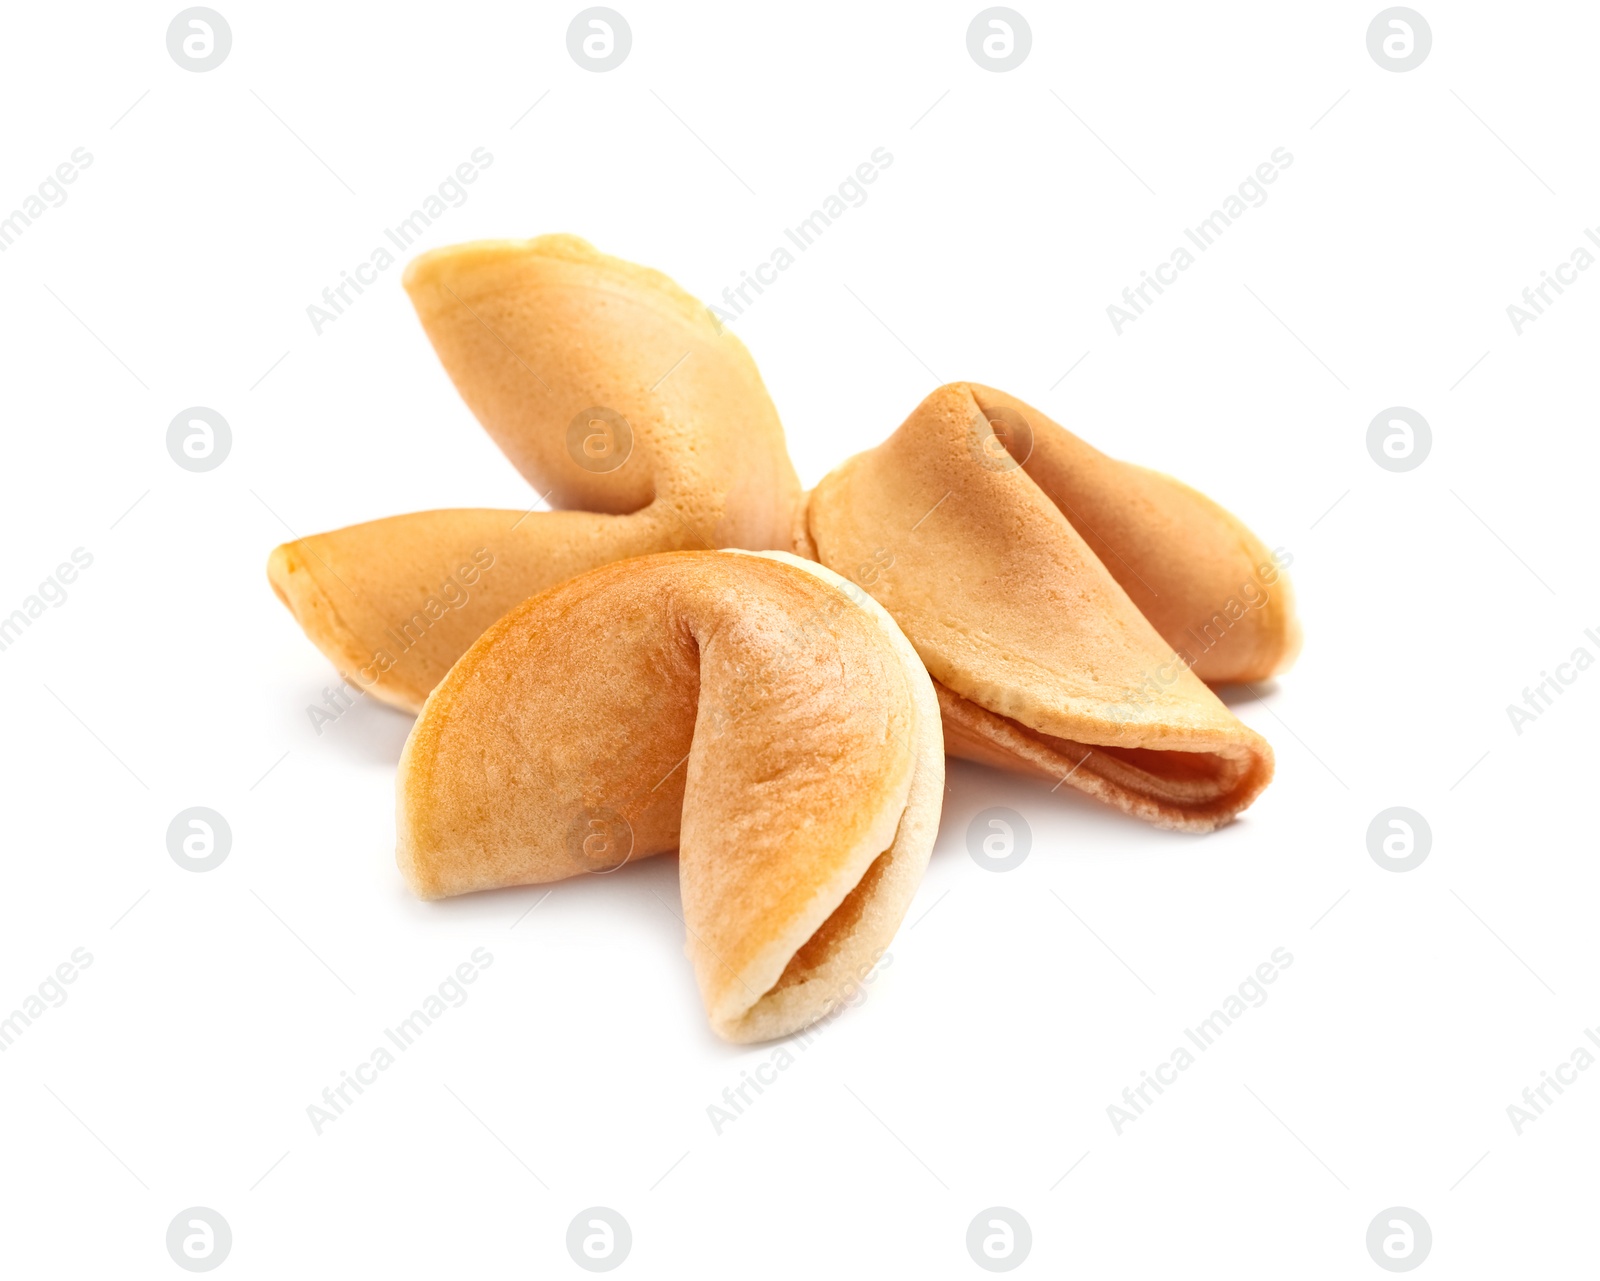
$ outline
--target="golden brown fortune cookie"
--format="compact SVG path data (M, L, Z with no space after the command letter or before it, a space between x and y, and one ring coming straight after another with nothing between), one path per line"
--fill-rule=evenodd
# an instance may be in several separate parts
M1068 514L1093 511L1102 538L1140 531L1129 543L1156 592L1179 591L1182 567L1155 569L1161 536L1172 537L1176 556L1185 528L1206 536L1226 514L1177 483L1128 467L1125 513L1108 493L1085 501L1086 480L1071 474L1086 447L1021 403L973 384L950 384L933 392L887 441L837 467L812 492L801 526L801 550L862 584L893 615L935 679L950 754L1044 777L1077 788L1162 827L1211 831L1249 805L1273 776L1273 754L1265 740L1234 717L1137 606ZM1031 431L1040 476L1006 451ZM1098 483L1110 487L1124 465L1103 460ZM1071 480L1070 496L1053 497L1043 485L1059 489ZM1002 420L1005 437L996 439L993 418ZM1250 652L1265 654L1272 646L1262 640Z
M609 872L630 861L678 848L687 945L713 1031L730 1041L749 1042L784 1035L812 1023L851 996L888 944L919 884L936 834L945 771L938 705L927 672L889 615L867 595L824 567L781 552L656 554L595 569L524 602L488 629L430 694L406 744L397 779L397 860L411 888L423 899Z
M440 510L390 517L298 540L275 549L268 566L271 584L306 632L347 680L385 701L414 712L452 665L490 624L526 597L599 565L652 552L702 548L788 548L800 491L776 412L749 352L697 301L663 274L605 255L573 236L546 236L531 240L476 242L426 253L409 264L403 280L432 344L462 397L516 467L560 511Z
M1302 640L1291 587L1273 554L1242 522L1211 499L1169 475L1105 456L1021 400L980 384L965 384L990 428L990 449L1000 461L1013 457L1065 516L1138 608L1201 679L1211 684L1263 680L1288 669L1298 654Z

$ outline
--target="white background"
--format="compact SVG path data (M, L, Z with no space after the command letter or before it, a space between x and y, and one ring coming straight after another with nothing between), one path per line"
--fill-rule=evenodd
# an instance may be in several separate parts
M1 658L8 868L0 914L0 1013L19 1005L78 946L94 963L0 1058L0 1271L13 1277L174 1276L166 1225L185 1206L215 1207L235 1236L222 1276L579 1276L564 1247L568 1221L592 1204L619 1210L635 1237L623 1275L982 1275L965 1251L966 1226L985 1206L1013 1207L1033 1229L1024 1275L1382 1276L1363 1243L1373 1215L1396 1204L1420 1211L1435 1236L1423 1275L1497 1277L1592 1270L1599 1070L1586 1073L1519 1137L1505 1111L1596 1026L1593 671L1519 736L1504 710L1600 626L1593 568L1594 358L1600 272L1589 272L1519 337L1505 311L1600 220L1592 5L1426 5L1434 49L1414 72L1385 72L1366 52L1367 3L1115 6L1026 4L1034 48L1015 72L985 72L966 52L972 4L620 5L634 49L613 73L583 71L565 48L574 5L351 6L219 3L234 33L230 58L205 75L179 69L164 46L175 4L14 7L0 54L0 208L11 210L80 145L94 163L0 258L6 438L0 614L17 607L78 546L94 564ZM295 534L430 506L527 506L533 496L453 394L391 270L319 337L305 310L478 146L494 163L421 245L569 230L715 299L879 146L894 164L735 326L765 373L804 483L888 434L939 380L978 379L1027 399L1105 451L1172 472L1224 502L1292 562L1308 643L1293 672L1231 703L1278 751L1277 781L1237 825L1205 839L1159 832L1048 786L956 763L928 877L865 1003L840 1017L720 1136L706 1109L774 1050L723 1046L709 1033L685 956L672 857L580 881L429 905L412 902L393 864L393 774L409 719L366 701L317 737L305 713L334 675L267 588L267 552ZM1105 309L1279 146L1294 165L1146 315L1117 336ZM478 946L495 958L469 995L319 1137L305 1111ZM1218 1044L1119 1137L1105 1111L1278 946L1295 964ZM235 444L220 469L191 475L166 455L167 422L193 404L225 415ZM1392 404L1424 414L1435 444L1420 469L1391 475L1366 454L1367 423ZM218 870L193 875L167 856L167 823L195 804L226 815L234 848ZM1394 875L1367 855L1367 823L1394 804L1426 815L1434 849L1420 869ZM965 850L970 818L994 804L1026 817L1034 851L1013 873L985 872Z

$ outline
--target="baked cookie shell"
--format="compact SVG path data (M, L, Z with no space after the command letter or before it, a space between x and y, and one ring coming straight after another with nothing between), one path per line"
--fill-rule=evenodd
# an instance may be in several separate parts
M525 602L488 630L431 694L403 753L397 785L397 862L422 898L561 879L678 848L688 946L713 1030L743 1042L785 1034L822 1016L871 969L910 903L932 847L943 786L943 746L933 685L887 615L831 572L780 554L680 553L646 557L601 568ZM602 841L584 843L597 818Z

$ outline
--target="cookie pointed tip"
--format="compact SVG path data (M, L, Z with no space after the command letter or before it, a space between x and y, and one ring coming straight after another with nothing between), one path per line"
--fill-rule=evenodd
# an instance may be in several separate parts
M1299 659L1304 643L1304 630L1298 615L1291 610L1285 625L1285 632L1281 651L1271 673L1273 677L1288 671Z
M290 584L292 577L299 565L294 543L284 543L274 548L267 561L267 577L275 594L282 604L293 612L294 607L290 595Z

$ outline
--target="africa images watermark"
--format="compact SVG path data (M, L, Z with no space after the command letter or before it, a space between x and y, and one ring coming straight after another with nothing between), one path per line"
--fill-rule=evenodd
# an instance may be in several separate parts
M461 206L469 197L467 186L477 181L482 172L492 166L495 157L481 145L472 151L468 160L462 162L404 219L391 228L385 228L383 234L399 253L409 250L427 228L444 215L448 208ZM326 327L342 316L355 300L365 289L377 282L379 273L395 264L396 258L385 245L380 245L350 271L342 271L339 283L323 288L321 304L309 304L305 310L316 335L320 337Z
M0 220L0 252L7 251L32 223L43 217L49 208L58 207L65 203L69 195L66 186L76 181L82 172L93 164L94 156L82 146L74 149L67 160L60 163L18 206Z
M321 1102L308 1105L305 1111L317 1137L321 1137L325 1127L340 1118L354 1102L351 1091L358 1097L398 1060L397 1055L408 1051L427 1030L451 1009L463 1007L469 996L467 986L476 982L483 972L492 966L495 958L485 947L478 947L424 998L420 1005L394 1027L384 1029L382 1034L388 1045L381 1044L351 1070L341 1070L339 1082L322 1090Z
M1567 261L1559 263L1551 270L1541 270L1541 282L1524 288L1521 297L1523 305L1509 304L1505 310L1516 335L1521 337L1526 326L1538 320L1555 301L1551 296L1552 289L1557 298L1565 292L1564 286L1577 284L1580 272L1585 271L1596 262L1595 252L1580 244L1571 253ZM1583 234L1596 248L1600 250L1600 237L1594 229L1585 228Z
M751 291L758 296L778 281L779 275L797 262L796 254L806 252L832 224L842 218L850 208L859 208L869 197L867 187L893 164L894 156L881 145L831 192L812 213L793 228L785 228L783 234L794 250L785 245L774 247L767 261L759 263L751 270L742 270L740 283L723 289L721 296L724 307L713 303L706 308L719 325L738 319L754 302Z
M470 599L470 588L477 584L482 573L493 567L496 556L485 547L472 552L471 560L446 577L437 592L429 596L408 619L386 629L385 636L394 643L394 653L385 648L374 652L369 663L354 674L355 687L347 677L337 688L323 688L323 705L309 704L305 710L316 735L321 736L324 726L338 721L378 679L393 668L427 633L434 623L445 617L450 610L464 607Z
M1268 198L1267 186L1277 181L1282 171L1292 166L1294 158L1287 148L1279 146L1237 186L1236 191L1225 198L1220 207L1192 228L1185 228L1183 234L1199 253L1205 253L1235 221L1243 217L1248 208L1264 206ZM1165 292L1164 287L1177 284L1180 273L1188 270L1197 260L1196 254L1182 244L1171 250L1168 261L1157 264L1153 271L1141 271L1141 281L1122 290L1122 305L1110 304L1106 310L1117 336L1121 336L1125 326L1140 318L1155 300L1148 291L1153 290L1158 297Z
M1555 675L1542 669L1540 683L1522 690L1523 700L1521 705L1507 704L1506 710L1511 726L1519 737L1527 724L1531 724L1548 711L1585 670L1594 665L1595 657L1588 648L1581 644L1576 647L1565 661L1555 665ZM1600 649L1600 634L1593 627L1584 631L1585 639Z
M1281 945L1225 998L1217 1009L1193 1028L1184 1028L1183 1035L1200 1054L1211 1048L1227 1029L1251 1008L1258 1008L1266 1003L1269 995L1265 987L1275 982L1295 962L1292 955ZM1122 1090L1121 1102L1108 1105L1107 1114L1117 1136L1122 1136L1125 1126L1140 1118L1153 1103L1150 1090L1158 1097L1197 1061L1196 1053L1181 1044L1151 1071L1141 1071L1141 1081Z
M81 572L93 564L94 556L80 546L72 550L69 561L64 561L23 600L22 604L8 615L0 617L0 652L13 646L34 621L43 616L47 607L60 608L68 599L67 588L75 582Z
M94 959L85 947L78 947L61 963L14 1009L0 1021L0 1054L9 1050L24 1031L44 1016L50 1008L58 1008L66 1003L69 994L65 986L74 983L84 970L92 966Z
M821 1017L804 1029L787 1038L752 1069L741 1069L739 1082L723 1088L720 1103L709 1104L705 1110L716 1135L720 1138L726 1126L743 1116L754 1101L750 1093L759 1097L799 1060L797 1052L806 1051L844 1009L859 1006L868 998L867 988L881 971L892 964L894 954L880 950L847 984L839 996L830 999Z
M1537 1085L1523 1088L1521 1102L1508 1105L1506 1111L1516 1135L1520 1137L1528 1125L1541 1118L1554 1101L1551 1096L1551 1090L1558 1097L1565 1093L1565 1087L1576 1084L1579 1079L1578 1073L1586 1071L1597 1061L1595 1051L1586 1046L1580 1045L1572 1051L1567 1060L1557 1065L1553 1071L1541 1070L1541 1080ZM1600 1029L1584 1028L1583 1035L1595 1048L1600 1049Z
M1153 671L1143 672L1141 684L1126 690L1122 700L1107 713L1114 719L1129 719L1157 693L1177 680L1181 671L1193 667L1203 655L1224 639L1234 625L1247 616L1251 610L1263 608L1271 601L1271 588L1277 584L1282 572L1293 564L1293 553L1279 546L1271 551L1271 559L1256 566L1253 576L1241 583L1237 592L1219 605L1208 618L1190 625L1186 630L1187 645L1174 651L1173 658Z

